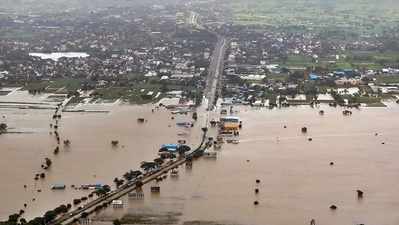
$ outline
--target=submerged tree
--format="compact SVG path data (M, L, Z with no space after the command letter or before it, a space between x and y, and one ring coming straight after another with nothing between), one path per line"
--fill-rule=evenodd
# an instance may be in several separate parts
M7 127L8 127L6 123L0 123L0 134L3 133L7 131Z

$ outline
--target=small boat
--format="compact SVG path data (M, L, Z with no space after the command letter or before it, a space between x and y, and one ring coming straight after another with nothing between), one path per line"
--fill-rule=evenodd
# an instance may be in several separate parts
M62 184L57 184L53 185L51 189L54 190L64 190L66 187L66 185Z
M189 122L180 122L175 124L179 127L183 127L188 128L193 126L193 124Z
M137 122L141 123L145 122L145 119L143 118L139 118L138 117Z

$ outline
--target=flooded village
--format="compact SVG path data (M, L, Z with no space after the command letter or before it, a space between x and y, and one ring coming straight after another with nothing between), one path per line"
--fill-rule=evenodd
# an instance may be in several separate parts
M124 7L105 6L89 10L65 9L53 14L43 12L35 14L0 10L0 27L7 35L0 35L0 175L0 221L0 225L141 224L223 225L350 224L381 224L394 225L399 222L396 178L399 170L397 160L399 113L399 70L396 53L388 36L364 35L326 39L322 31L307 27L306 32L282 27L233 24L228 7L212 8L213 1L147 4Z

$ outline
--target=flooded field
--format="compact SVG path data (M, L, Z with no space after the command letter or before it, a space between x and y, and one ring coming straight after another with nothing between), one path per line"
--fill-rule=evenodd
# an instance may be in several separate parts
M89 195L90 191L74 190L69 185L94 184L99 183L113 185L113 179L132 169L138 169L142 161L147 160L152 161L156 156L161 144L170 143L176 143L178 139L183 139L176 134L183 132L187 135L183 138L195 146L199 144L201 135L200 129L176 127L176 122L191 119L191 115L174 115L175 119L171 120L171 113L162 109L153 113L151 112L152 106L116 106L108 113L64 113L60 123L59 133L62 140L68 139L72 142L69 148L62 145L58 155L53 155L53 151L57 144L53 135L49 134L50 129L49 125L52 121L51 116L54 110L26 110L4 109L1 113L12 131L25 133L0 135L1 154L0 163L1 167L0 174L2 181L0 188L0 201L2 205L0 209L0 218L4 219L23 208L24 203L28 204L25 216L29 218L41 215L48 210L53 209L59 205L69 203L74 199ZM52 158L53 163L44 180L33 181L35 174L43 171L40 167L46 157ZM52 191L51 187L55 184L66 184L66 191ZM112 147L111 140L119 140L119 147ZM143 123L136 122L139 117L145 118L149 121ZM28 186L25 190L24 185ZM37 192L40 188L41 192Z
M178 177L169 177L159 184L161 191L155 195L150 193L150 184L143 186L145 196L143 200L133 200L126 196L122 199L125 207L118 209L109 208L94 217L94 224L109 224L114 218L121 218L132 223L145 221L149 224L245 224L264 225L309 224L313 217L317 224L376 224L395 225L399 223L399 199L396 192L399 187L397 180L399 172L398 105L389 103L387 108L365 108L353 111L353 116L342 116L342 108L333 108L323 104L318 110L305 106L270 110L265 108L259 109L245 107L235 108L243 123L239 144L224 144L216 159L201 159L194 161L192 169L180 168ZM36 216L63 203L71 202L73 198L88 195L85 191L69 189L70 184L101 183L112 184L112 180L128 170L137 168L141 161L154 159L160 144L176 142L179 130L174 123L185 118L170 119L171 113L164 110L152 114L150 106L114 106L110 113L64 113L61 121L60 136L72 140L70 148L63 148L56 157L51 154L56 144L49 132L51 110L31 110L5 111L9 126L34 132L23 134L9 134L0 136L2 154L0 176L3 182L0 186L0 215L2 219L23 207L24 202L28 202L26 218ZM53 165L45 180L34 182L34 174L40 170L40 164L47 155L53 157ZM197 145L201 135L198 123L186 138L190 144ZM50 187L56 183L64 183L69 187L64 191L51 191ZM356 195L356 189L364 190L364 198L359 200ZM112 148L109 141L119 139L119 148ZM149 122L140 125L136 121L138 117L145 117ZM303 126L308 128L307 134L300 133ZM326 112L322 117L318 112L321 108ZM331 204L339 207L334 211L330 210ZM23 187L24 183L28 185L27 191ZM36 189L42 189L42 193L37 193ZM254 201L260 202L255 207ZM260 193L255 194L256 187ZM36 201L31 201L34 196Z
M161 191L159 195L151 195L148 185L144 187L145 196L144 200L123 199L126 204L123 209L109 209L97 216L98 223L127 215L127 221L138 215L153 215L147 218L163 218L165 214L175 215L179 220L179 224L274 224L278 225L295 224L309 224L313 217L318 224L399 224L399 201L395 194L399 186L396 180L399 172L398 158L399 154L397 150L399 146L397 131L399 123L395 116L399 111L395 104L387 108L368 108L354 111L352 116L344 117L340 108L321 107L325 112L325 116L320 116L317 109L312 109L307 106L276 110L240 108L238 114L244 122L239 145L224 144L216 160L202 158L194 162L192 170L180 169L180 177L170 178L160 183ZM357 188L364 191L364 198L358 201L356 193ZM309 127L306 136L300 132L302 126ZM337 206L337 210L333 211L328 208L333 204ZM255 188L259 188L259 194L255 194ZM255 206L253 201L258 201L259 205ZM256 179L261 180L260 184L256 184ZM329 162L335 162L332 167ZM160 224L156 222L149 224Z

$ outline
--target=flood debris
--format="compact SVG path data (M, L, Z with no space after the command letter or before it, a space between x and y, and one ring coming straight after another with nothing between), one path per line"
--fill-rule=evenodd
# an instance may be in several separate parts
M302 127L301 130L302 133L307 133L307 127Z
M111 143L112 146L117 146L119 143L119 141L117 140L112 140Z
M67 140L64 140L64 145L66 146L70 146L71 142L69 139L65 139Z
M311 225L316 225L316 223L315 219L311 219L310 224Z
M57 146L54 150L53 152L55 156L56 155L59 153L59 146Z
M362 199L363 197L364 192L360 190L356 190L358 199Z

